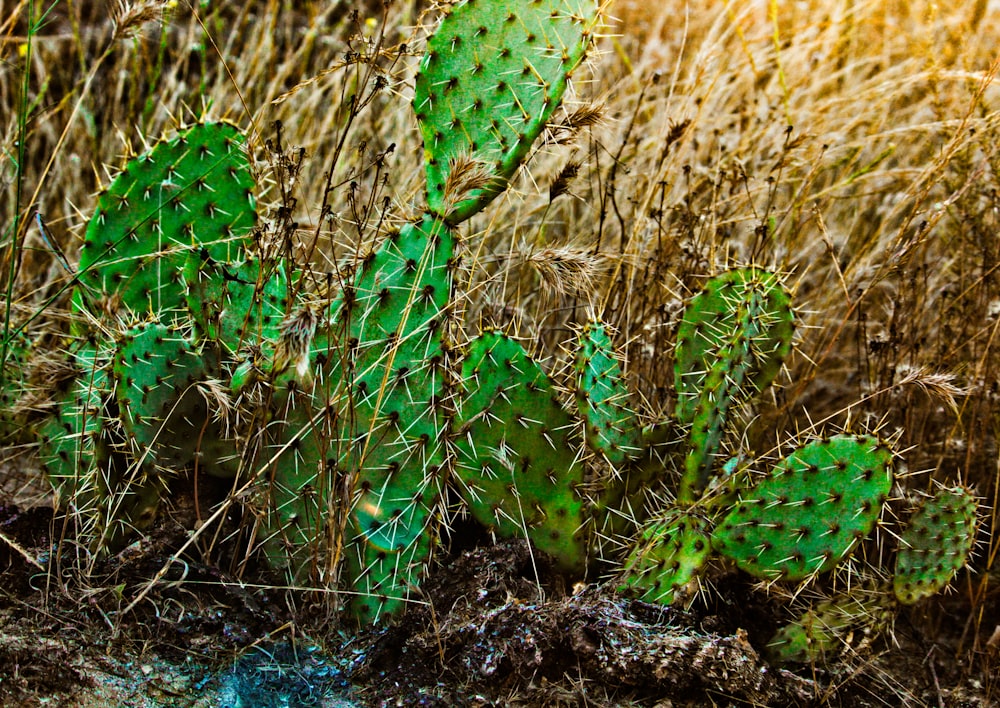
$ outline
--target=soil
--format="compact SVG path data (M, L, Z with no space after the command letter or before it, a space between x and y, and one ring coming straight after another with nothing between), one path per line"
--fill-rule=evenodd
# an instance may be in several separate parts
M183 544L188 532L175 520L164 521L139 542L94 566L84 583L70 567L75 549L51 506L5 503L0 497L0 706L194 706L198 707L387 706L814 706L996 706L998 690L989 668L997 658L961 649L969 611L957 594L897 619L892 637L863 637L823 666L772 666L760 654L782 615L773 597L734 573L714 578L714 590L687 610L662 607L620 597L607 584L568 586L522 541L468 548L442 560L423 585L423 597L392 626L351 631L339 626L314 596L278 589L264 571L246 567L240 581L227 570L184 556L149 590L149 582ZM145 589L149 594L128 613L122 611Z

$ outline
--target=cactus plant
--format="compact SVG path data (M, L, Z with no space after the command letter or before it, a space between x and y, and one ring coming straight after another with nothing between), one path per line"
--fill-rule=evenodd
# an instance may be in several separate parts
M768 652L774 661L787 663L819 661L844 646L848 637L860 630L866 637L873 637L889 627L897 606L914 604L940 591L967 561L972 547L977 514L976 501L970 490L957 486L940 488L934 496L922 500L899 539L894 575L891 581L866 581L844 593L823 601L780 629L768 644Z
M78 372L66 396L56 402L55 415L38 427L40 457L53 483L92 527L95 547L112 547L151 521L167 486L163 470L183 467L199 456L205 470L230 476L236 463L233 446L212 419L195 385L221 376L221 363L212 344L197 345L177 328L190 328L188 305L196 300L184 279L184 267L190 252L207 253L206 260L229 263L249 245L246 236L256 219L252 179L239 130L226 123L198 123L130 161L99 198L82 245L72 306L88 315L77 320L73 330L100 345L76 344L71 359ZM150 321L114 336L124 323L146 318ZM87 322L101 322L97 333L84 330Z
M248 246L245 237L256 221L254 185L243 146L243 138L237 127L223 123L198 123L129 162L100 198L86 231L78 265L79 285L74 294L74 303L95 313L122 308L137 315L186 311L182 271L189 249L204 247L217 262L235 261Z
M974 543L976 519L976 503L972 494L963 487L940 488L935 495L923 501L900 538L900 547L897 555L892 589L899 602L906 605L913 604L940 591L966 563Z
M512 336L488 330L460 346L454 292L463 240L457 228L504 191L553 116L595 29L597 8L590 0L470 0L455 5L430 40L416 79L413 104L424 147L427 189L422 215L388 234L345 273L343 289L320 296L286 261L259 258L246 234L255 221L252 177L237 129L225 124L197 124L129 163L100 199L85 239L73 305L109 331L133 322L101 349L83 346L74 358L81 373L40 433L40 452L52 480L81 506L93 508L105 540L146 523L174 471L193 465L219 475L253 474L264 556L296 586L320 582L336 587L352 617L365 625L399 613L423 579L454 491L467 512L499 536L525 536L561 570L581 578L601 562L615 564L628 546L620 587L647 600L669 603L688 597L713 552L760 579L802 582L842 562L877 523L892 480L892 452L875 437L840 435L803 445L761 476L749 471L763 466L727 438L741 409L773 382L791 349L796 326L789 293L779 275L754 265L712 276L686 308L675 348L676 417L643 429L630 399L607 324L586 323L575 346L575 411L563 406L552 379ZM950 579L954 560L932 569L912 558L921 544L914 540L898 561L906 598L934 592ZM788 631L789 652L830 644L817 627L854 626L832 604ZM966 528L952 555L957 559L970 532L957 497L931 516L946 517L946 531L915 517L934 539ZM240 441L203 401L209 389L238 411ZM663 502L677 466L683 468L674 505Z
M838 654L849 645L850 638L855 634L869 638L884 631L892 622L891 597L880 589L862 586L842 595L821 601L804 612L797 619L781 628L767 644L767 654L772 661L779 663L816 662Z
M474 517L504 537L528 536L538 548L552 555L558 567L570 572L582 573L587 563L587 544L584 534L585 506L578 489L583 483L583 469L571 440L576 425L557 400L547 376L515 339L497 332L486 332L472 342L463 364L462 386L464 391L455 439L457 454L455 469L462 495Z
M614 468L621 468L631 459L635 458L643 451L636 415L628 406L629 396L618 360L615 356L612 341L603 322L593 321L587 323L580 332L574 370L577 376L576 397L579 414L583 420L586 440L592 449L601 454Z
M675 591L692 583L699 576L713 550L732 561L742 570L761 579L799 581L834 568L871 530L877 520L890 487L892 452L873 437L841 435L803 445L784 458L756 485L742 490L738 501L726 511L724 494L695 506L684 505L647 521L629 556L619 581L622 591L665 604L675 601Z
M679 600L694 597L693 589L711 551L708 519L690 509L670 509L644 526L640 536L624 563L619 586L620 591L648 602L670 605Z
M92 498L96 496L94 480L84 476L91 470L95 457L105 463L109 456L102 435L106 421L105 402L111 391L109 371L113 352L101 351L91 346L82 346L72 356L76 371L65 394L56 401L54 414L40 424L38 431L40 461L54 487L65 498Z
M339 370L346 363L349 392L325 399L334 410L337 468L352 492L346 530L344 571L351 610L364 620L387 613L405 601L429 557L445 474L447 433L450 423L446 400L446 349L442 335L448 315L456 237L449 228L479 211L504 188L557 107L570 72L582 59L597 12L593 3L556 0L506 7L483 2L461 4L452 10L430 40L415 86L414 106L425 145L428 213L419 223L405 225L368 258L336 307L330 333L318 333L320 345L335 350L325 359ZM518 74L497 83L495 72L485 72L481 47L496 42L497 55ZM463 181L456 166L463 158L491 170L484 180Z
M678 398L676 416L678 422L691 425L684 474L678 496L681 503L692 503L706 487L729 414L773 381L790 350L794 333L794 319L789 295L776 275L758 268L742 268L729 271L708 281L703 290L689 302L677 335L675 361L675 386Z
M457 235L450 230L502 191L557 108L572 69L581 61L596 19L596 6L585 0L557 0L504 8L486 2L456 6L431 40L417 82L414 101L427 155L428 215L388 236L363 264L341 297L320 315L308 306L284 302L285 275L248 260L247 232L254 221L253 186L237 130L225 124L198 124L129 163L99 201L83 246L74 305L98 315L121 308L156 320L127 336L114 353L117 400L132 456L176 468L188 464L216 440L219 457L237 460L237 451L188 390L199 380L231 375L230 391L241 400L252 400L251 387L262 382L275 386L271 412L250 417L266 423L263 452L271 488L272 514L266 522L268 556L276 560L281 549L294 579L304 579L311 562L296 552L326 535L342 546L343 574L353 613L366 619L388 612L405 600L428 558L441 508L449 419L446 333ZM465 157L492 171L479 188L457 187L462 200L449 202L445 182L457 185L451 169ZM498 82L481 71L483 43L495 43L501 59L516 76ZM327 528L323 512L332 501L334 478L348 500L340 531ZM293 379L306 390L277 390ZM194 338L178 333L193 326Z

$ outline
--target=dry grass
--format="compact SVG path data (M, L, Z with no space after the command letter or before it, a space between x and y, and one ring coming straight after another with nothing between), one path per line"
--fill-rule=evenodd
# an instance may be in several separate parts
M561 125L509 192L465 229L469 325L515 323L540 351L552 355L573 324L594 311L614 325L627 349L631 381L653 410L667 406L672 377L670 344L681 301L707 275L734 263L756 262L788 272L806 324L787 381L753 432L764 448L789 431L846 424L898 432L916 488L958 478L974 486L992 508L985 532L1000 528L996 405L1000 373L1000 81L1000 8L992 2L942 4L923 0L734 1L618 0L600 50L579 73ZM270 224L281 239L291 239L319 273L332 269L332 256L350 252L421 208L421 147L407 103L426 18L409 3L379 4L286 3L123 3L110 14L104 4L58 2L36 29L28 28L28 2L0 2L0 213L6 274L15 240L25 248L16 280L15 322L55 296L66 276L32 227L31 213L39 209L72 261L95 191L108 180L109 167L177 124L204 114L233 119L251 134L263 179L272 181ZM997 616L997 534L985 534L976 574L959 584L973 617L960 650L989 662L986 640ZM291 146L306 151L301 165L290 171ZM275 148L275 121L281 121L281 151Z

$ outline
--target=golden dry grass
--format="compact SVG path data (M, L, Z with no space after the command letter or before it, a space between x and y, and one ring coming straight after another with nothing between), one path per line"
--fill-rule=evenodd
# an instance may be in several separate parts
M917 489L929 489L932 479L973 483L991 507L987 527L998 530L997 390L1000 317L1000 81L1000 7L985 1L947 4L920 0L742 0L617 0L597 51L579 72L566 108L576 128L555 130L509 193L465 229L469 325L513 323L551 355L572 324L593 313L615 325L628 354L630 379L653 413L667 406L671 381L671 338L681 302L704 276L733 263L755 262L787 271L804 315L800 348L772 408L756 427L757 444L765 447L795 431L850 424L898 435ZM251 134L262 178L294 190L293 231L305 252L316 246L315 268L327 268L320 256L344 252L421 209L421 148L408 103L423 34L436 15L413 4L281 3L130 3L111 13L105 4L57 2L37 28L29 29L30 1L0 2L0 212L6 265L15 240L26 249L16 281L18 316L35 311L66 277L32 228L31 213L39 209L68 253L75 252L93 197L120 159L182 122L204 114L232 119ZM987 540L976 564L979 572L960 585L975 619L961 649L986 657L984 616L995 616L998 542ZM274 173L275 120L285 147L303 148L306 156L293 182ZM550 185L571 162L578 167L561 195L550 202ZM290 195L275 187L262 200L290 205Z

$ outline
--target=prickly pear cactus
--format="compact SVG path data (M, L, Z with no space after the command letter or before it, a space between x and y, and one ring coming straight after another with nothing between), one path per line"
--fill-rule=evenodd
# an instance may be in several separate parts
M504 189L561 102L570 73L582 61L597 20L597 8L593 0L511 0L504 2L469 0L454 7L429 40L416 82L413 104L423 140L426 159L428 209L455 225L483 208ZM455 169L465 159L481 166L486 182L464 190L455 183L468 182Z
M38 429L39 459L60 499L73 509L81 523L82 536L90 539L94 552L119 548L135 530L146 528L154 517L165 489L158 475L149 473L151 466L132 462L120 453L124 443L110 424L109 404L113 399L112 352L108 347L83 344L73 353L72 358L79 371L66 392L57 402L54 414L43 422Z
M112 353L84 345L72 358L79 369L65 394L56 403L54 414L39 425L39 460L60 497L73 500L81 505L84 497L97 498L96 485L88 475L96 460L105 464L109 456L102 435L106 420L105 402L111 393L110 369Z
M925 500L911 519L901 538L895 568L893 587L896 598L903 604L913 604L942 590L966 563L974 543L977 509L975 498L970 491L960 486L949 488L942 488L932 497Z
M247 245L246 237L256 220L253 179L250 172L242 134L235 126L224 123L205 123L192 126L171 139L160 143L148 152L130 160L98 200L97 208L87 227L78 262L79 282L73 302L96 313L122 308L138 315L186 311L182 270L189 250L205 248L213 260L226 263L241 258Z
M181 469L197 459L200 469L215 476L231 477L236 474L238 463L235 443L228 438L215 411L210 411L203 385L221 375L217 353L212 346L197 347L188 333L174 325L167 325L157 321L147 321L129 328L118 345L113 364L115 387L120 419L132 457L143 466Z
M851 552L858 542L870 533L878 519L892 484L892 452L874 437L841 435L805 444L777 464L768 477L746 494L721 522L712 535L713 548L749 574L764 579L802 580L831 569Z
M677 394L676 418L681 424L690 424L689 447L678 499L681 503L693 503L707 485L731 413L772 382L791 349L794 332L794 318L789 295L777 275L757 268L741 268L712 278L686 308L675 346L675 386Z
M462 397L455 432L456 461L454 471L464 500L475 518L504 537L528 537L537 548L552 555L558 567L578 574L586 568L585 505L578 491L583 482L583 467L577 459L572 439L576 423L557 401L548 377L517 341L499 332L485 332L471 343L462 367Z
M24 332L20 332L7 341L7 358L2 363L2 372L0 372L0 439L15 441L25 438L30 439L31 435L24 435L28 425L22 410L22 401L30 392L28 377L32 347L31 340Z
M859 587L846 594L822 601L802 614L799 618L780 629L768 643L767 654L770 660L779 663L819 662L824 659L831 659L849 648L854 649L851 641L857 642L860 638L870 639L884 631L892 624L893 608L890 596L879 588Z
M341 403L340 420L348 422L341 436L343 453L339 465L348 478L352 493L343 577L350 583L349 609L359 618L369 621L401 607L422 574L433 544L447 456L446 445L450 416L447 406L447 363L443 336L449 314L455 241L449 226L429 215L391 235L362 267L342 309L351 348L351 390Z
M336 420L330 411L315 408L313 396L293 390L282 401L267 429L268 440L264 447L259 478L266 480L261 489L264 533L263 552L273 568L287 571L290 582L297 586L306 586L313 580L325 581L336 577L337 569L324 564L333 563L334 551L342 539L330 525L329 512L338 469L335 464L337 452L330 442L335 440ZM341 517L340 525L347 523Z
M708 520L690 509L684 510L672 509L646 524L641 532L639 541L625 561L619 591L646 601L668 605L693 597L697 590L697 579L711 552Z
M264 269L259 259L247 259L230 263L214 261L206 248L188 252L183 271L187 307L197 327L199 338L215 342L230 354L235 355L246 346L273 346L279 336L280 326L286 314L288 297L288 279L283 266L277 265L269 269Z
M599 453L615 468L623 467L628 460L638 457L642 452L637 416L628 406L629 396L619 362L615 355L612 341L604 324L596 321L585 324L580 333L574 371L577 377L576 398L579 413L584 422L585 440L592 449Z

